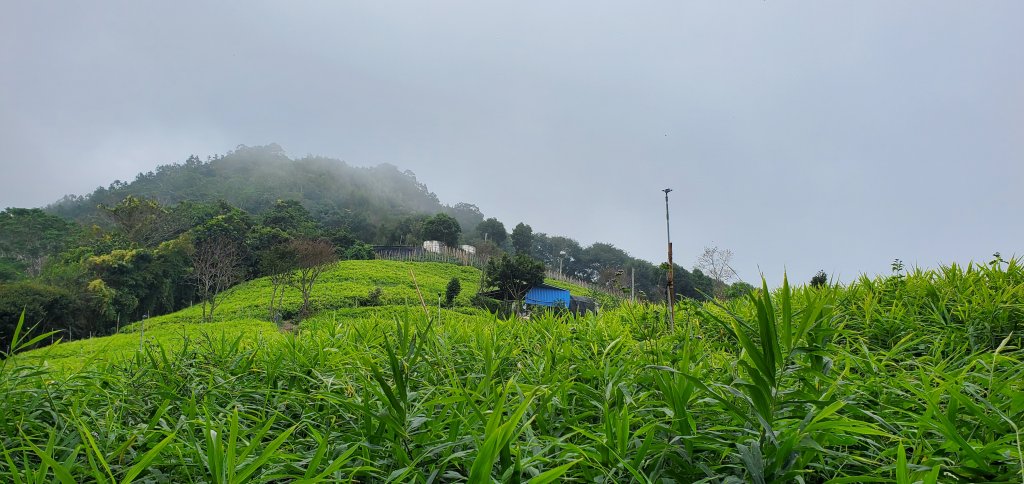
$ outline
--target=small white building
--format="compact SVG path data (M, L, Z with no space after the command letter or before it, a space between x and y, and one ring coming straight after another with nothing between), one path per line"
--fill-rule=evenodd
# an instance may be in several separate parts
M476 251L476 247L471 245L461 245L460 247L462 251L463 251L468 254L475 255Z
M437 253L441 252L444 245L441 241L434 240L423 241L423 249L429 252Z

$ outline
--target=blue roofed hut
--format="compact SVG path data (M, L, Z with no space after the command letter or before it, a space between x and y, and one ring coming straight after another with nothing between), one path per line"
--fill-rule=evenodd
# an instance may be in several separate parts
M524 304L530 306L540 306L556 308L569 308L570 304L570 292L569 290L545 284L541 284L530 288L525 297Z

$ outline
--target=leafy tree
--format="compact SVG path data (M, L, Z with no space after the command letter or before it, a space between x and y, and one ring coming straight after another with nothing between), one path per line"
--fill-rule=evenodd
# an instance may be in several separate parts
M423 222L428 218L419 214L414 216L407 216L400 219L389 222L382 228L381 232L384 233L384 243L391 244L418 245L423 239L422 230Z
M157 311L162 312L176 310L180 299L175 297L184 281L188 270L189 260L185 255L187 251L183 242L166 243L155 249L142 248L126 249L117 249L105 254L88 256L84 261L84 267L89 281L101 280L108 287L114 291L112 304L116 314L126 318L136 319L145 314L152 314Z
M731 284L725 294L726 299L734 299L744 297L753 292L755 288L751 284L741 281Z
M457 247L461 229L459 223L452 217L446 214L440 213L425 220L422 226L422 234L425 240L436 240L440 241L449 247Z
M192 302L195 295L194 285L190 282L191 260L191 251L194 247L189 241L187 236L182 236L175 239L161 243L154 252L155 259L153 268L158 278L158 283L151 287L154 292L155 303L146 307L147 314L161 314L181 309Z
M561 273L582 279L587 279L585 270L584 249L574 240L566 237L552 236L537 232L534 236L533 246L535 251L532 255L540 259L553 270L561 269Z
M476 251L476 255L483 260L486 260L491 258L500 256L504 252L500 247L490 240L480 241L475 242Z
M303 237L308 238L320 236L322 230L319 225L312 217L307 209L298 200L277 200L270 209L263 216L261 222L265 227L278 229L294 237Z
M375 258L375 254L372 246L361 242L357 242L345 250L342 255L344 260L371 260Z
M453 306L455 300L461 291L461 283L459 279L455 277L451 278L446 287L445 294L445 305L449 307Z
M199 248L209 241L216 245L231 243L231 256L235 259L231 262L237 265L238 277L232 284L245 279L250 273L258 270L258 261L246 242L271 243L276 239L281 238L282 232L260 226L264 230L255 230L252 224L252 219L244 211L233 209L222 215L216 216L199 226L191 230L192 240L195 248ZM259 240L260 236L270 240Z
M339 228L330 232L328 239L332 244L340 259L345 260L369 260L374 259L375 255L373 247L358 239L354 236L345 228Z
M608 285L617 272L624 270L633 260L627 253L611 244L603 243L595 243L583 250L579 260L575 265L574 269L583 276L582 278L603 285Z
M470 203L460 202L449 208L444 212L454 217L461 227L475 227L485 219L479 208L475 205Z
M529 256L532 252L533 244L533 231L531 227L521 222L514 227L511 236L511 240L514 251L518 255L520 254Z
M75 324L74 316L75 303L70 293L62 289L35 282L26 281L9 284L0 284L0 347L7 348L11 337L23 310L25 315L25 329L37 325L36 332L46 332L59 329L65 337L70 336Z
M823 270L819 270L812 278L810 281L810 285L813 287L821 287L825 286L828 282L828 276Z
M320 239L315 240L307 239L295 239L290 243L292 252L294 250L297 272L291 283L302 293L303 302L300 311L300 317L307 317L310 312L310 300L312 291L321 274L333 263L337 260L337 256L332 245L328 241Z
M522 300L530 288L543 283L544 279L544 264L524 254L516 254L513 258L504 253L500 258L495 258L488 261L486 272L486 284L490 287L495 287L503 299L517 302Z
M476 234L480 240L488 240L500 247L506 242L508 235L504 225L500 221L495 218L488 218L478 224L475 229Z
M329 207L320 207L313 216L328 233L343 232L359 240L374 240L378 235L383 224L384 214L374 214L378 220L371 220L368 216L366 209L358 211L349 208Z
M345 250L360 242L357 238L352 235L346 228L338 228L326 231L326 237L332 244L339 255L343 254Z
M677 290L683 296L699 300L705 300L714 296L717 279L711 277L703 273L702 269L696 268L687 276L679 277L686 272L680 272L678 266L675 271Z
M18 280L23 276L24 266L13 260L6 258L0 258L0 282L8 282Z
M219 215L226 215L235 212L245 213L222 199L214 202L206 202L190 200L184 200L168 208L169 213L183 226L190 228L199 226Z
M75 242L80 236L82 231L75 223L60 217L48 214L40 209L8 208L0 213L0 280L9 280L16 279L23 273L30 277L39 277L47 259L61 252Z
M266 271L275 266L266 264L263 259L271 253L272 249L290 242L293 238L279 229L256 225L246 234L244 244L247 253L254 254L250 261L253 265L250 268L253 274L264 276L271 275L273 272Z
M170 212L155 200L128 195L118 203L111 205L100 205L101 212L114 224L119 232L129 241L137 247L154 247L161 242L168 240L180 233L186 228L181 220L172 216Z
M253 227L251 219L243 212L235 210L226 214L216 216L199 226L192 229L192 237L196 242L200 242L210 239L226 239L240 246L245 242Z

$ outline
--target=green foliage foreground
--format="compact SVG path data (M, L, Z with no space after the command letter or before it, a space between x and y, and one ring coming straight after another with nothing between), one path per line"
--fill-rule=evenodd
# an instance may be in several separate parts
M297 334L250 338L224 336L217 332L183 336L174 352L157 343L123 360L98 363L68 375L55 376L26 359L8 358L0 369L0 480L11 482L243 482L247 481L350 482L828 482L1023 482L1022 425L1024 421L1024 358L1019 348L1024 321L1024 272L1016 260L1005 264L946 268L861 281L846 287L760 289L747 298L719 305L680 304L675 335L663 332L664 307L635 305L577 319L537 314L529 320L501 320L469 311L426 314L418 305L328 310L305 322Z

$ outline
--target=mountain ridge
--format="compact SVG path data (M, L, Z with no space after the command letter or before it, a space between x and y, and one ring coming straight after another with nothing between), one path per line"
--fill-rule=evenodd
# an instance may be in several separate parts
M385 225L410 215L444 213L451 215L468 231L484 219L478 208L470 203L445 204L410 172L386 163L368 167L352 166L342 160L322 156L308 155L301 158L289 158L278 144L271 144L252 147L241 145L224 155L214 155L204 161L193 155L183 162L159 165L152 171L139 173L132 182L117 180L86 195L67 195L45 207L47 212L82 222L99 222L98 206L116 204L129 195L152 199L166 205L187 201L208 202L223 201L257 215L267 210L276 200L289 199L298 201L321 220L329 213L343 213L343 220L336 222L349 226L357 237L369 241L378 237L369 227Z

